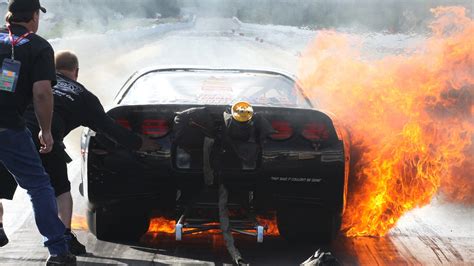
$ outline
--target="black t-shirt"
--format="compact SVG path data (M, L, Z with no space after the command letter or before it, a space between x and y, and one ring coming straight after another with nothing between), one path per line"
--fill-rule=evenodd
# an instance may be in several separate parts
M53 87L54 103L54 108L52 126L52 133L55 144L54 150L60 150L64 148L62 142L64 137L72 130L80 126L85 126L90 128L95 131L100 132L108 136L120 144L131 149L137 149L141 147L141 138L129 130L119 125L110 117L106 113L99 99L82 85L58 73L57 76L57 84ZM39 131L38 123L34 113L34 109L31 105L25 113L25 118L28 124L28 128L35 134Z
M8 92L0 90L0 128L23 128L25 124L23 117L26 107L32 103L32 90L34 82L45 80L51 80L53 87L56 83L56 79L54 61L54 52L50 44L43 38L33 33L31 33L24 39L15 46L15 60L20 61L21 63L20 73L15 92ZM8 29L4 27L0 29L0 64L2 64L3 60L11 57L11 44ZM25 27L18 25L12 25L11 27L14 39L17 39L28 31Z

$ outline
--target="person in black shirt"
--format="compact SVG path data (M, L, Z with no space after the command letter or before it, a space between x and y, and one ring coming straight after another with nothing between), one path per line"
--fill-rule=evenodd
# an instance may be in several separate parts
M108 136L119 144L129 149L136 150L152 150L158 147L155 141L138 135L118 124L106 114L104 109L98 98L77 81L79 69L79 63L76 55L69 51L59 51L55 58L57 83L53 88L54 100L54 106L52 130L54 145L51 153L41 155L43 165L50 176L57 200L60 218L66 227L70 252L76 255L82 255L86 253L86 249L71 232L71 223L73 204L70 191L71 187L68 177L66 164L71 161L65 150L63 139L74 129L80 126L85 126ZM0 198L12 199L16 186L5 170L0 169L0 186L6 187L0 191ZM29 107L24 114L28 128L34 134L39 131L39 126L35 118L33 107ZM3 214L0 210L0 220Z
M46 265L75 265L76 261L75 256L69 253L65 235L65 227L58 217L57 205L49 177L43 167L30 132L25 126L23 115L26 107L33 102L38 124L40 129L34 138L39 144L40 153L45 154L51 151L54 143L51 132L51 123L53 104L53 98L51 88L56 82L54 63L54 54L52 46L45 40L34 33L38 31L40 10L46 12L37 0L10 0L6 17L7 26L0 28L0 60L2 64L2 70L0 74L0 161L14 177L17 183L22 187L27 190L32 202L36 224L40 232L45 238L45 245L48 249L50 254ZM4 234L3 227L0 223L0 246L5 244L9 241Z

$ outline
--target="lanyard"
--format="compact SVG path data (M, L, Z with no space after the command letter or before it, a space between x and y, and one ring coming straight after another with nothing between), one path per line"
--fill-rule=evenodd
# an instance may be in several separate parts
M11 25L7 25L7 26L9 33L9 37L12 47L12 54L11 59L14 60L14 47L24 39L32 33L31 31L26 33L22 35L18 38L15 40L12 33L10 26Z

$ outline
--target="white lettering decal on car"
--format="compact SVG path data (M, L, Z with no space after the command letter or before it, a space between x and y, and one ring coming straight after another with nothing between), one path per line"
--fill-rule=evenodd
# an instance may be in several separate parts
M295 177L276 177L272 176L271 178L270 176L271 181L283 182L287 182L310 183L318 183L322 181L324 179L320 178L313 178Z

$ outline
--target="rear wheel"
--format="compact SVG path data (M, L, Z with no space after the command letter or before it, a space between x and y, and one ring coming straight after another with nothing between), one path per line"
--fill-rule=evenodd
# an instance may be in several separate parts
M329 243L336 237L340 229L341 221L341 217L330 211L318 207L294 206L287 206L279 209L277 212L277 222L279 231L282 237L283 237L289 241L294 242Z
M112 240L127 241L131 241L138 240L147 231L149 223L149 210L138 204L128 204L124 205L118 204L113 206L101 207L94 210L88 210L87 216L89 228L90 230L98 239L108 241Z

